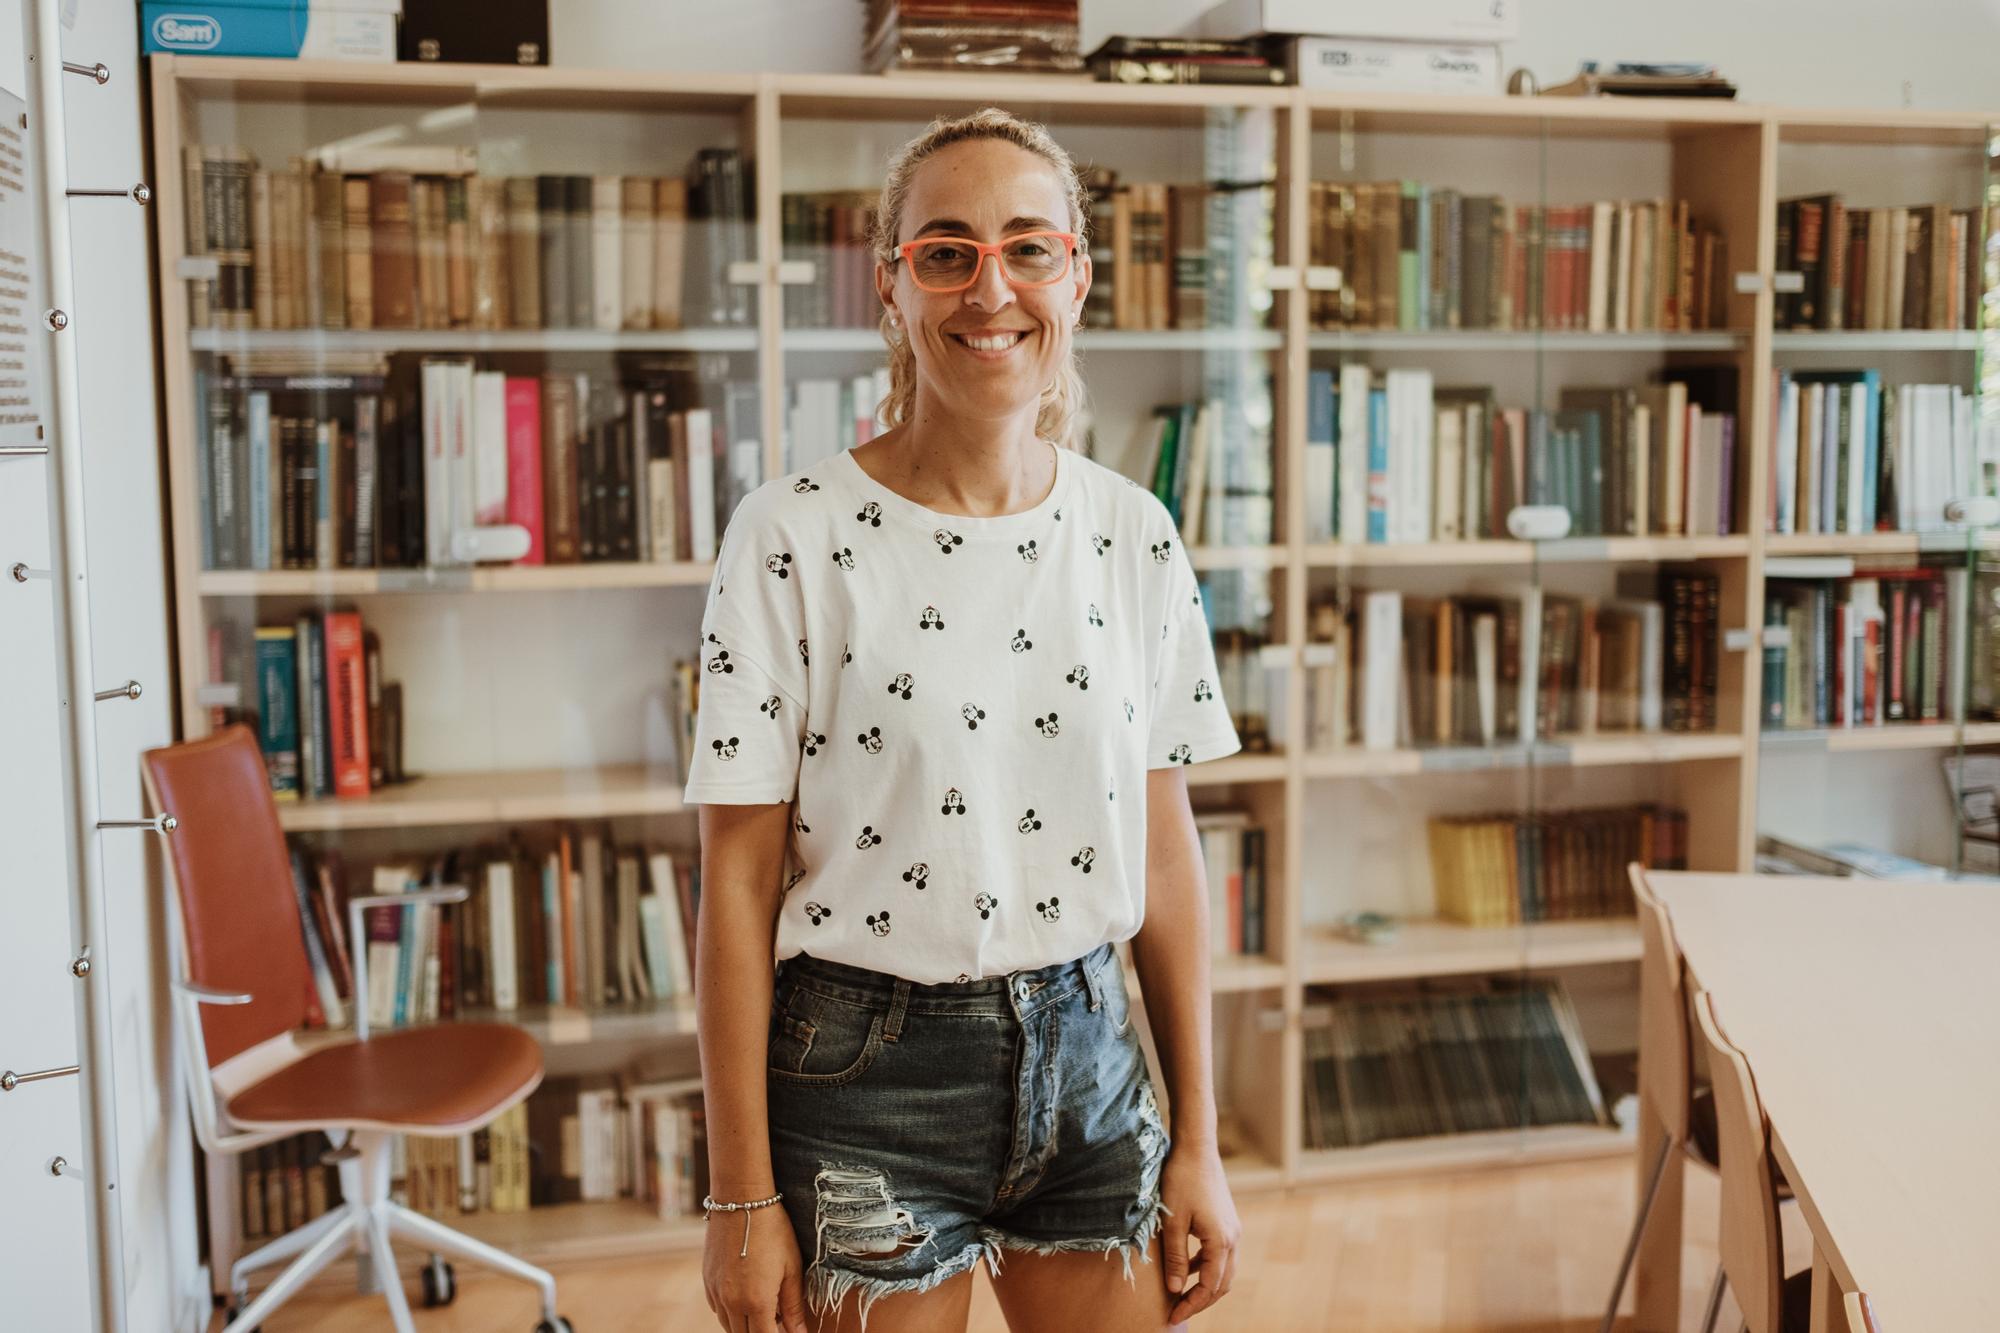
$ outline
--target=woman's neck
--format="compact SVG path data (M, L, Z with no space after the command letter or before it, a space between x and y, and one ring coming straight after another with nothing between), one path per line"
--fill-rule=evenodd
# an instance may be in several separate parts
M865 457L871 477L926 507L975 517L999 516L1028 510L1042 501L1054 487L1056 462L1052 449L1035 435L1033 416L1002 421L968 421L920 411L913 419L856 449L857 461Z

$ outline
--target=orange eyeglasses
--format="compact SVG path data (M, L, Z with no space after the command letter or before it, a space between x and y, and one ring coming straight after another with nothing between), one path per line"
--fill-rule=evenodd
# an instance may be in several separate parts
M927 237L899 245L897 254L906 261L914 281L921 289L935 293L953 293L972 287L988 254L996 258L1006 279L1016 287L1035 287L1053 284L1068 274L1079 240L1078 233L1061 231L1033 231L1006 236L998 243L984 243L961 237Z

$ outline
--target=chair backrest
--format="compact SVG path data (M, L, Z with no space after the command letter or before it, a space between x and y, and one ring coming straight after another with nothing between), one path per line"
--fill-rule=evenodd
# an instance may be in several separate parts
M1783 1263L1779 1215L1767 1125L1749 1065L1739 1049L1730 1042L1717 1019L1712 994L1697 990L1694 999L1696 1026L1708 1054L1717 1121L1721 1194L1720 1256L1730 1289L1736 1298L1749 1333L1780 1333Z
M174 815L178 825L165 841L183 952L184 980L199 986L252 995L248 1005L201 1005L199 1029L204 1049L197 1053L210 1069L269 1039L292 1032L303 1024L310 978L289 857L256 735L240 722L197 740L146 751L141 758L145 785L154 810Z
M1686 1143L1689 1131L1691 1084L1691 1039L1687 1020L1683 965L1666 905L1651 891L1640 863L1634 862L1627 867L1636 902L1641 947L1639 1001L1640 1059L1638 1078L1641 1101L1652 1108L1676 1146Z
M1859 1292L1846 1293L1845 1304L1849 1333L1884 1333L1875 1317L1872 1305L1867 1294Z

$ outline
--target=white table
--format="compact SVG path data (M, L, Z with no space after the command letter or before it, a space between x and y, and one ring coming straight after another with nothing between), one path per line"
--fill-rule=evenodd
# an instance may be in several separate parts
M2000 1330L2000 932L2000 887L1976 884L1651 872L1647 880L1667 905L1694 984L1711 992L1722 1027L1747 1058L1772 1129L1775 1154L1797 1194L1815 1241L1814 1329L1844 1329L1841 1291L1866 1291L1886 1333ZM1679 1190L1674 1190L1670 1235L1679 1236Z

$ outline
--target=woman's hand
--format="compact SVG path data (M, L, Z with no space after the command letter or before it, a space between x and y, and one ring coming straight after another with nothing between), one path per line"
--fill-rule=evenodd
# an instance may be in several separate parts
M708 1304L726 1333L806 1333L801 1256L794 1232L781 1204L749 1210L748 1254L744 1257L744 1213L720 1211L709 1215L704 1248L703 1275Z
M1218 1151L1213 1145L1181 1147L1171 1148L1161 1179L1162 1200L1170 1211L1162 1225L1165 1274L1169 1291L1180 1293L1170 1313L1170 1323L1178 1323L1209 1307L1229 1291L1234 1276L1241 1226ZM1187 1252L1190 1234L1200 1242L1199 1251L1190 1259Z

